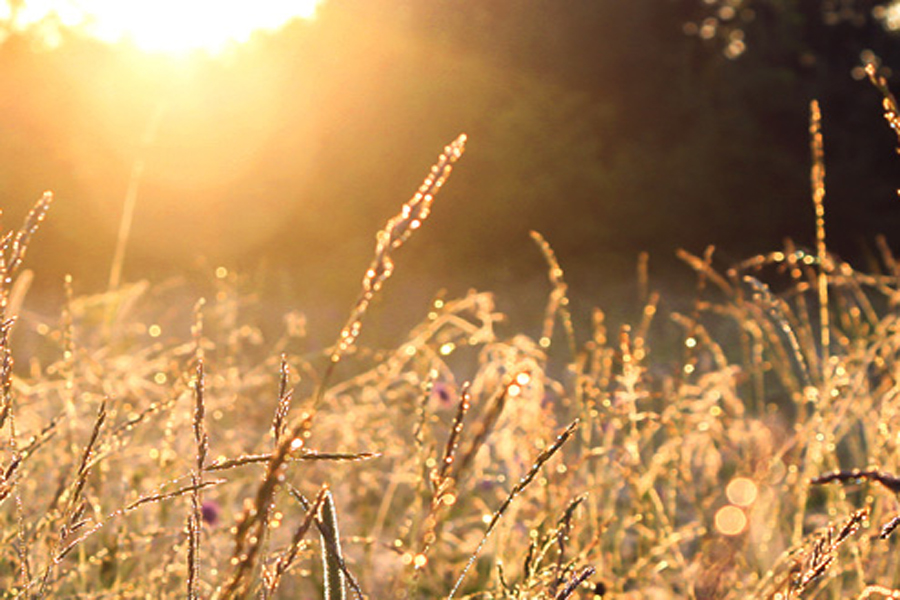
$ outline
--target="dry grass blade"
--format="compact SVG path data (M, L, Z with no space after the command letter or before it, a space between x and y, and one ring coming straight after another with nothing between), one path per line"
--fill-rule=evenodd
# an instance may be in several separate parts
M799 341L789 323L779 300L769 289L767 285L752 276L745 275L743 280L753 288L754 296L761 304L768 314L770 318L777 326L786 339L791 349L791 354L796 362L802 379L804 387L812 387L812 382L806 360Z
M787 561L782 568L770 573L762 583L760 590L753 597L770 599L798 597L809 585L823 576L836 560L838 547L858 530L868 515L868 510L864 509L854 512L839 529L835 524L830 524L825 531L814 536L812 540L786 553Z
M375 255L363 279L361 294L346 324L342 330L337 344L331 355L332 363L337 363L345 352L353 346L360 332L362 319L373 296L391 275L394 267L392 251L400 247L416 229L420 227L429 214L436 194L445 183L451 172L454 164L464 152L467 136L463 134L446 147L436 163L415 194L403 207L400 213L388 221L384 229L377 233Z
M456 464L450 476L458 480L467 467L471 464L478 451L484 444L504 409L508 398L510 387L514 384L516 377L512 376L507 378L504 383L486 402L486 407L480 420L474 427L474 435L466 450Z
M524 581L529 581L534 575L538 560L539 542L537 538L532 538L523 562L522 572Z
M61 416L58 415L46 424L37 434L32 436L19 451L23 459L34 453L43 446L56 435Z
M287 423L286 418L290 409L293 391L289 386L289 378L290 372L285 355L282 353L281 360L278 403L277 404L272 426L273 435L276 445L284 434Z
M294 533L290 544L286 551L277 559L273 567L267 573L265 577L264 597L268 597L275 593L283 576L295 561L300 549L303 539L315 520L325 499L328 489L327 485L323 485L311 506L307 509L303 520Z
M283 477L284 466L289 459L290 453L301 448L312 423L313 413L303 413L299 422L277 444L267 463L266 474L258 487L254 501L245 510L235 529L235 547L232 559L233 571L222 592L221 599L229 599L243 597L250 582L250 576L256 564L260 548L268 522L274 494Z
M88 527L88 520L82 519L84 504L82 504L76 514L77 523L69 529L69 533L78 535L69 535L64 545L60 546L56 552L54 564L58 564L74 549L80 544L99 531L110 521L144 505L159 502L189 494L196 490L219 485L228 481L223 479L204 482L199 486L190 485L165 494L155 494L143 497L107 515L103 519L96 521ZM25 587L32 587L34 582Z
M137 425L146 420L150 417L162 412L171 407L175 402L175 396L161 403L152 403L146 408L139 413L126 420L112 432L111 436L114 440L121 438L134 429Z
M844 483L857 483L864 480L875 481L894 493L900 493L900 478L888 473L874 469L855 469L847 471L838 471L815 477L810 480L811 485L819 485L833 482ZM883 526L879 534L880 539L887 539L900 525L900 516L896 516Z
M292 457L293 460L308 461L345 461L352 462L369 460L381 457L383 453L377 452L341 453L333 453L312 451L308 451Z
M574 576L564 589L554 596L554 600L566 600L572 596L576 592L577 588L595 573L596 569L593 567L587 567L581 571L578 575Z
M334 524L334 528L330 529L323 523L324 515L319 514L315 521L323 547L323 553L327 547L330 555L343 575L344 580L350 587L353 591L356 597L361 600L365 597L356 579L348 569L339 546L339 540L337 536L336 519ZM303 506L305 510L309 511L311 506L310 502L295 488L289 485L288 489L289 493Z
M30 545L26 529L25 511L19 486L19 478L15 475L21 463L28 455L31 448L41 445L39 441L29 444L27 448L23 450L18 449L14 416L10 421L9 432L9 442L12 456L11 461L4 474L2 489L4 498L12 492L15 504L16 524L16 540L15 544L16 554L19 564L18 571L20 584L27 585L32 579L32 571L30 561Z
M852 514L844 525L835 533L835 528L831 525L825 533L814 542L812 549L808 554L803 568L796 580L796 585L795 589L798 593L803 591L811 582L822 576L835 560L838 547L859 529L862 522L868 515L868 509L862 509Z
M78 528L80 535L72 539L57 555L59 561L79 544L98 532L108 523L114 519L141 506L189 494L195 490L197 486L190 485L166 494L159 494L143 497L134 502L107 515L103 519L96 521L89 528L84 528L88 521L81 521ZM220 485L228 480L221 479L206 482L200 485L200 489Z
M567 542L571 528L571 524L575 509L587 498L587 494L583 494L572 501L564 512L558 523L556 535L556 541L558 548L558 555L555 569L556 573L553 583L550 589L550 594L555 594L558 588L562 583L565 573L564 562Z
M734 291L728 280L712 267L710 254L711 248L708 247L705 256L701 258L683 249L676 249L676 256L701 276L714 284L729 297L734 295Z
M544 347L550 347L556 315L559 315L566 337L570 354L574 361L577 354L574 331L570 312L568 308L569 300L567 293L568 287L564 280L564 273L551 246L539 232L531 230L530 235L541 251L549 267L549 276L553 289L547 304L540 343Z
M871 62L865 66L865 70L871 82L878 90L882 95L883 114L885 119L898 137L898 143L900 143L900 110L896 99L888 87L886 79L877 72L877 68L875 64ZM898 153L900 153L900 145L898 145Z
M102 427L105 422L107 416L105 399L101 404L88 442L84 449L76 477L74 485L70 493L67 506L63 514L70 516L77 512L76 506L81 502L84 488L86 484L88 475L92 466L92 459Z
M171 492L154 494L142 497L128 504L123 510L123 512L129 512L143 505L147 504L160 502L192 493L197 490L201 490L228 482L224 479L217 480L205 481L198 485L192 484L175 490Z
M879 534L879 539L887 539L897 528L900 524L900 515L893 518L887 523L883 526Z
M23 454L16 452L9 464L0 476L0 500L5 499L9 492L9 487L14 474L21 464L23 459Z
M437 489L443 481L447 478L450 470L454 462L459 441L463 428L465 416L471 405L470 383L466 382L462 388L456 414L453 421L437 474L432 476L432 482Z
M44 595L53 570L75 545L84 538L76 537L73 541L70 537L85 525L84 515L86 504L83 494L93 462L92 460L101 431L107 417L106 404L105 399L101 404L89 439L83 451L75 477L74 481L69 490L66 505L61 514L61 523L58 535L51 549L51 558L42 575L38 593L39 597Z
M575 431L579 423L577 418L557 437L553 444L543 450L537 457L529 470L512 489L500 507L494 512L478 545L470 557L448 596L447 600L452 600L487 540L501 518L515 499L531 482L546 462L562 447Z
M326 490L324 501L321 506L320 515L318 522L322 546L321 552L324 572L325 592L324 596L325 600L344 600L346 596L345 590L344 563L341 548L339 531L333 497L330 491Z
M817 288L819 304L819 317L821 352L823 360L823 364L827 364L830 354L830 331L828 301L828 283L826 269L827 252L825 238L825 215L824 208L825 186L825 170L823 137L821 130L821 114L818 102L814 99L810 104L810 143L812 159L812 164L810 177L815 216L816 244L818 268L817 273ZM828 371L823 368L823 375Z
M463 430L464 418L471 405L470 383L466 381L461 391L456 413L453 421L439 466L432 470L430 477L432 488L432 496L422 531L420 547L417 558L413 563L416 570L415 577L417 582L419 572L424 565L430 550L438 538L439 513L442 507L452 505L457 500L454 491L455 482L450 472L455 460L460 436Z
M11 413L13 400L11 392L12 390L12 373L14 362L10 345L10 335L14 321L12 318L0 323L0 429L4 426Z
M900 600L900 590L887 588L882 586L874 585L867 586L857 598L857 600L865 600L876 595L893 600Z
M816 485L830 483L830 482L853 483L863 480L871 480L879 483L889 490L896 493L900 493L900 479L891 474L873 469L855 469L847 471L838 471L815 477L810 480L810 483Z
M193 384L194 389L195 407L192 425L196 450L196 460L194 469L191 475L193 489L190 494L191 510L188 520L188 565L187 596L189 600L195 600L198 596L197 588L200 569L200 546L202 515L202 505L201 498L202 480L209 443L204 421L205 411L205 376L203 359L199 359L197 366L195 380Z
M369 460L381 457L383 453L375 452L345 453L333 453L309 451L291 455L287 460L292 462L297 461L342 461L351 462ZM226 470L247 465L265 463L272 460L273 453L265 453L253 455L246 455L231 459L218 460L206 466L205 471L209 472Z
M900 268L890 247L885 236L883 235L877 235L875 238L875 243L881 257L883 263L886 268L888 275L895 277L900 277Z
M6 236L0 253L2 270L4 277L2 284L2 308L4 316L7 305L9 290L8 286L24 259L29 242L48 212L53 200L52 192L46 191L28 214L19 230L13 235Z

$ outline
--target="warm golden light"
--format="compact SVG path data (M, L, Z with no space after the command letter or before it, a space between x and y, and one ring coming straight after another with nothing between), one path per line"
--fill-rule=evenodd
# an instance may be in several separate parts
M725 535L732 536L742 533L746 528L748 524L747 518L744 512L741 508L731 505L727 505L717 511L714 517L716 529L721 533Z
M29 0L12 15L9 3L0 4L0 20L14 19L15 28L23 29L43 24L77 29L106 42L127 42L144 51L180 54L198 50L216 54L236 43L247 41L256 31L275 30L298 18L311 18L321 0L265 0L251 4L210 0L165 0L124 2L120 0Z
M886 28L892 31L900 30L900 2L896 0L884 6L878 6L872 9L873 15L883 23Z
M755 502L758 493L758 489L756 485L752 480L742 477L737 477L730 482L726 488L726 495L731 503L743 507L749 507Z

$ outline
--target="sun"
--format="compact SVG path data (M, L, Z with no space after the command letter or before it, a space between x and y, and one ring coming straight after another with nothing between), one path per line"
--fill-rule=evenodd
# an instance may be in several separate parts
M11 14L10 3L0 3L0 20L12 21L16 28L25 29L37 26L58 25L79 30L101 40L112 43L125 42L147 52L177 54L201 51L216 54L232 45L247 41L254 32L265 30L276 30L292 20L300 18L308 19L313 17L317 6L323 0L263 0L253 3L230 0L27 0L15 9L15 14Z

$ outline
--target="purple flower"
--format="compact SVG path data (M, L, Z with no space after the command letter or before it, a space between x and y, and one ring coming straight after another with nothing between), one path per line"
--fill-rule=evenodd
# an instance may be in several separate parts
M219 504L214 501L207 500L202 503L201 512L202 521L211 526L215 526L219 521L221 510Z
M432 396L437 399L442 407L447 407L455 400L455 393L451 386L446 383L440 382L434 382L432 390Z

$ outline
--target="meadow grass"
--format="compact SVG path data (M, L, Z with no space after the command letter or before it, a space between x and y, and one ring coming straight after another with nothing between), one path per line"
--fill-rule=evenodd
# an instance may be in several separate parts
M290 313L276 337L264 336L257 298L235 275L217 277L209 298L182 312L184 289L142 283L118 286L96 297L69 294L57 320L21 312L24 253L53 198L45 194L21 227L0 239L0 521L0 584L4 597L49 598L620 598L900 598L900 572L897 568L900 474L900 268L882 240L882 272L865 274L828 252L825 236L823 139L818 105L811 105L815 247L811 252L793 245L731 265L718 266L712 247L700 256L680 253L698 280L691 310L662 316L642 256L640 283L645 304L634 323L611 327L599 307L584 327L573 318L563 268L545 237L532 234L549 267L547 306L538 338L507 330L492 295L474 291L460 298L437 298L396 348L374 348L358 344L368 306L394 268L394 252L425 222L437 192L464 151L464 136L449 145L417 193L377 236L375 258L363 278L363 291L333 346L311 352L299 314ZM654 331L679 339L678 352L655 356ZM896 102L873 71L889 124L896 128Z

